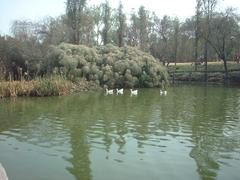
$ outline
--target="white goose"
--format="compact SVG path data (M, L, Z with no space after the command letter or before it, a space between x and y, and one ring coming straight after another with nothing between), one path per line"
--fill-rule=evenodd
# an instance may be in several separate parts
M118 89L117 87L116 92L117 90L117 96L119 94L123 94L123 87L122 89Z
M107 94L112 95L113 93L113 89L109 90L106 88L106 94L109 95Z
M131 93L131 97L133 95L137 96L138 94L138 90L134 90L130 89Z
M164 90L160 90L160 95L167 95L167 91L166 90L162 91Z

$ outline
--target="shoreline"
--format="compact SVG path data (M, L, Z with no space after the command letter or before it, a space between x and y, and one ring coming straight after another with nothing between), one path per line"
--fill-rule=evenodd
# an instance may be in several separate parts
M54 94L48 93L45 95L39 95L29 94L9 96L4 96L0 95L0 99L8 98L25 97L48 97L67 96L73 94L85 92L94 92L101 91L105 88L98 86L99 87L93 86L83 86L79 87L78 85L74 84L73 85L69 91L64 93L60 93ZM235 82L228 82L210 81L206 82L202 81L183 81L175 80L174 82L170 81L168 82L170 82L169 86L173 86L171 87L182 85L196 85L213 86L217 86L236 87L240 87L240 84ZM146 89L150 89L159 88L161 87L149 87ZM124 88L127 89L131 89L129 88ZM4 83L8 83L10 82L6 82ZM135 89L139 89L141 88L137 88ZM140 87L143 88L145 87ZM1 85L1 81L0 83ZM113 89L115 89L114 87Z
M0 81L0 98L13 97L40 97L59 96L68 95L80 92L95 91L101 90L105 88L93 82L82 79L82 80L75 82L70 81L62 77L58 76L51 76L49 77L39 78L29 81ZM229 79L227 80L224 79L224 73L208 73L208 80L206 83L204 80L205 76L205 72L199 72L189 71L187 72L176 72L175 74L170 72L168 80L170 86L185 84L194 85L200 84L201 85L229 86L238 87L240 86L240 71L232 72L229 73ZM146 87L151 88L161 87L160 85L155 87Z
M205 81L205 73L203 72L196 72L192 71L190 72L183 72L169 73L169 80L170 84L179 83L179 82L182 83L182 82L186 83L190 83L211 84L227 85L230 84L236 85L240 85L240 71L230 72L229 73L229 78L226 80L224 76L226 75L222 72L207 73L207 81Z

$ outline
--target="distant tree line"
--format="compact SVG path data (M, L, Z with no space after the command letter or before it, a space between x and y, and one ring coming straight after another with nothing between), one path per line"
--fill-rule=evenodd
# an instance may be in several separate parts
M226 79L228 76L227 65L226 61L240 56L240 35L239 16L234 9L229 8L222 12L216 11L218 0L196 0L196 11L195 15L182 21L176 17L170 17L166 15L162 17L158 17L155 13L147 10L142 6L128 14L124 10L123 4L120 1L118 9L111 8L108 1L99 5L89 6L87 0L66 0L66 13L56 18L47 17L38 22L33 22L26 20L15 20L11 28L12 36L0 36L0 77L8 79L11 73L14 79L18 79L17 72L22 71L30 78L44 74L46 70L42 64L47 57L47 53L49 49L49 45L58 45L62 43L80 44L90 47L111 44L121 47L128 46L136 47L152 55L164 64L171 62L196 61L194 62L204 61L206 73L208 60L222 59L224 63Z

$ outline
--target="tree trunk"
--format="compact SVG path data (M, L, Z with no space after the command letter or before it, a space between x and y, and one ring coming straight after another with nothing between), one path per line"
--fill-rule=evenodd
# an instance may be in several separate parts
M194 44L195 48L194 46L195 56L194 54L195 58L194 57L195 60L195 71L197 71L197 67L198 55L198 39L199 38L195 37L195 46ZM197 33L196 34L197 36Z
M199 27L200 19L199 21L200 15L200 6L201 8L200 0L196 0L197 5L196 8L196 15L195 30L195 38L194 47L194 51L195 67L195 71L197 71L197 68L198 54L199 38Z
M73 44L79 45L80 38L80 34L78 29L77 28L75 35L75 43Z
M208 71L207 73L208 69L208 44L207 40L205 40L204 51L204 59L205 73L204 79L206 83L208 80Z
M229 75L228 71L227 64L225 56L225 54L223 58L224 64L225 76L225 80L228 80L229 79Z
M223 50L222 54L222 58L224 62L225 77L225 81L227 81L229 78L228 70L227 66L226 57L226 45L225 36L223 39L222 51Z

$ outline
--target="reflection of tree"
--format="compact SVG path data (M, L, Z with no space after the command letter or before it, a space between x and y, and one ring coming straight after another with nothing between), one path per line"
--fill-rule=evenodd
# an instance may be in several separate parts
M191 135L191 139L183 139L193 144L190 156L196 161L197 171L202 179L215 179L219 170L221 165L218 160L221 158L221 152L231 152L240 147L238 136L225 136L224 131L228 130L228 126L226 116L238 118L234 114L239 107L234 100L229 99L232 95L224 89L184 86L168 90L170 95L164 96L160 96L158 91L152 90L143 91L136 97L130 97L127 92L122 96L106 96L96 93L89 93L58 98L20 99L14 102L9 103L2 108L0 103L0 117L5 117L0 119L0 132L7 131L13 129L20 129L19 136L15 137L20 141L27 141L36 145L47 144L50 149L56 146L61 146L66 140L70 153L70 157L63 158L72 164L66 169L77 179L91 179L93 175L92 172L91 154L99 150L106 153L106 157L110 158L112 154L123 155L127 155L128 145L133 141L137 143L136 152L142 153L147 146L162 145L161 137L170 136L177 139L181 134L185 134ZM230 110L233 105L236 110Z
M137 141L138 148L144 148L145 143L150 137L152 132L151 129L152 125L150 125L152 119L151 118L154 112L154 108L159 100L158 98L151 93L149 91L148 93L144 93L143 96L137 99L132 98L131 104L129 104L129 107L127 113L130 117L132 116L134 121L132 123L134 124L134 128L133 133L134 137ZM157 95L159 94L154 94Z
M77 124L71 128L70 133L71 138L70 143L71 141L71 149L72 147L71 153L72 157L67 160L72 164L72 167L67 168L67 169L76 179L77 180L83 179L85 180L89 180L92 178L91 175L91 169L90 165L91 163L89 157L90 150L86 135L85 128L78 124Z
M0 115L5 118L0 119L1 124L0 131L13 131L13 129L18 129L17 133L8 134L9 136L13 136L19 141L26 142L46 148L54 148L55 145L60 150L66 148L61 146L68 140L72 148L71 152L72 158L67 159L73 166L66 169L77 179L91 179L91 173L89 155L89 147L86 137L85 126L78 121L76 119L79 113L79 105L74 103L73 99L66 97L54 97L52 98L29 98L23 99L19 98L14 101L10 100L6 102L4 107L0 111ZM85 103L90 99L83 96L81 101L86 99ZM87 111L82 105L83 111ZM69 103L74 106L69 107ZM64 123L66 118L67 123Z
M43 98L44 99L38 98L34 99L30 98L19 98L15 99L6 99L3 106L0 105L0 131L16 131L12 135L20 141L26 141L34 144L48 142L52 140L64 132L59 132L58 128L52 123L48 122L50 117L53 121L57 121L56 116L52 116L50 113L55 111L57 108L55 103L57 102L61 104L61 100L58 98Z
M228 99L226 90L214 88L210 90L205 87L205 91L199 92L200 91L195 92L195 97L197 97L195 104L195 115L193 119L192 130L192 142L194 145L191 152L190 151L190 156L196 161L197 167L197 171L202 179L216 179L217 175L217 171L221 168L218 160L222 151L230 151L226 142L230 140L223 133L226 121L225 117L228 110L226 109L227 103L226 104L227 97Z
M66 169L78 180L82 179L87 180L92 179L91 171L90 150L90 146L87 134L89 123L91 124L91 121L87 121L94 116L94 108L93 104L95 104L96 97L88 95L81 96L75 96L67 100L64 105L66 109L62 112L62 116L66 119L66 126L69 130L70 135L71 153L72 157L67 159L73 166Z
M217 170L219 169L219 165L216 161L216 157L215 156L217 155L214 149L215 145L213 147L211 136L209 136L209 133L214 133L213 130L213 126L210 124L213 123L208 115L208 113L216 112L216 110L214 106L209 106L208 102L209 102L207 91L205 88L203 93L198 91L193 93L199 96L196 100L195 109L195 115L193 119L192 130L192 140L194 144L194 146L190 154L191 157L196 161L197 167L197 171L202 179L215 179L217 176ZM216 104L220 103L215 101Z
M181 132L192 134L192 138L191 141L194 145L189 155L196 161L197 167L197 171L202 179L215 179L220 168L219 160L221 157L222 152L233 152L235 149L240 147L238 136L225 136L224 131L228 125L226 117L236 117L235 112L232 108L233 106L236 111L236 107L239 107L233 99L234 95L224 88L184 86L173 89L173 95L165 98L161 99L160 114L159 121L156 125L163 131L162 135L169 133L174 137L170 132L183 133Z

